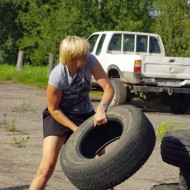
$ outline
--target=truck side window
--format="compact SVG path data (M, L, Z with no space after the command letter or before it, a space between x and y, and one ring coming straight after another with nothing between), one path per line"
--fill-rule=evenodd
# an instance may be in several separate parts
M98 45L97 50L96 48L96 53L94 54L99 55L100 53L102 48L106 35L107 34L103 34L100 39Z
M136 48L136 52L147 52L147 40L148 42L147 38L148 40L147 36L141 35L137 35L137 41Z
M108 50L113 51L121 51L121 41L122 37L121 39L122 35L123 34L115 34L112 36L112 40L111 38L108 48Z
M96 42L99 36L97 33L96 35L89 36L91 37L89 39L88 37L88 41L90 44L90 52L93 52Z
M150 36L149 48L149 52L152 53L161 53L161 51L157 38L156 38L152 36Z
M125 51L134 52L134 47L135 35L131 34L124 34L123 49L124 53Z

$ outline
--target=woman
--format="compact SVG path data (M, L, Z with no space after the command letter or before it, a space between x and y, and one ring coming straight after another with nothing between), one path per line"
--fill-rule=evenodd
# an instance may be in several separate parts
M47 109L44 110L43 115L43 132L44 136L43 145L43 150L41 162L38 170L30 186L30 190L40 190L44 189L55 168L56 163L61 149L65 142L74 131L87 119L94 114L94 126L102 125L107 122L106 110L112 99L114 94L114 90L106 74L97 59L91 54L89 54L89 44L85 39L75 36L67 36L62 42L60 46L60 62L52 71L49 78L47 89ZM89 95L91 87L91 78L92 74L102 88L104 92L100 103L97 108L95 114Z

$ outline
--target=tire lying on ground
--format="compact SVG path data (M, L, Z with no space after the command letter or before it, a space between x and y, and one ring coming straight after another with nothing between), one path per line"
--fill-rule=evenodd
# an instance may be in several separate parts
M180 168L184 168L190 170L190 130L181 130L177 131L174 131L166 133L163 138L161 144L161 152L162 160L167 163L171 165L173 165Z
M60 159L62 168L65 174L74 186L81 190L95 190L106 189L117 185L124 181L134 174L147 160L153 151L155 143L155 132L152 125L146 116L140 110L133 106L126 106L117 106L107 111L108 121L105 125L94 127L93 122L93 116L83 123L71 136L66 143L61 152ZM115 140L115 146L110 148L104 155L95 158L96 154L103 148L109 146L107 145L114 142Z

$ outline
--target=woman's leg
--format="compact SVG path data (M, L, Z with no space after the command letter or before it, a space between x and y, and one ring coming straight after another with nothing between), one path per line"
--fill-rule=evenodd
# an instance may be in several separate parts
M66 137L64 136L49 136L45 138L43 142L43 149L41 162L38 170L36 174L33 179L31 184L29 190L44 190L47 183L52 174L53 174L56 164L60 151L66 139Z

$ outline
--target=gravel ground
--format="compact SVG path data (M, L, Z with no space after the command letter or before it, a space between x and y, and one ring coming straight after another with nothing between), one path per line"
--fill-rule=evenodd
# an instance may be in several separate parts
M43 139L42 134L42 111L46 106L45 89L40 89L35 87L12 83L5 81L0 81L0 150L0 190L26 190L28 188L33 176L38 168L41 156L42 142ZM154 185L166 184L170 185L174 184L178 184L179 168L167 164L162 161L160 153L160 146L161 140L157 139L156 145L153 152L148 160L134 175L124 182L116 187L115 190L150 190ZM188 127L190 126L190 121L189 112L185 115L172 115L168 106L157 106L150 103L138 102L132 102L132 104L136 106L145 113L153 125L155 129L162 120L170 121L177 125L184 125ZM47 186L46 190L74 190L76 189L67 179L62 171L59 160L55 171ZM98 101L98 97L92 97L94 107L96 107ZM30 138L28 142L24 143L18 142L28 136ZM24 146L19 148L11 145L13 142ZM15 129L19 130L15 132L9 132Z

